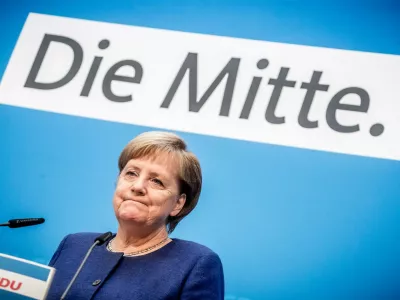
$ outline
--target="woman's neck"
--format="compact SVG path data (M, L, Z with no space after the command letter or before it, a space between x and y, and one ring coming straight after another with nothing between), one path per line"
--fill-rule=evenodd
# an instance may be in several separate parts
M150 231L146 233L138 233L137 230L130 229L126 229L119 226L116 236L112 243L112 247L114 251L119 252L129 253L134 252L141 251L148 248L153 246L167 239L168 241L168 234L165 226L161 227L156 230ZM164 246L166 243L163 243Z

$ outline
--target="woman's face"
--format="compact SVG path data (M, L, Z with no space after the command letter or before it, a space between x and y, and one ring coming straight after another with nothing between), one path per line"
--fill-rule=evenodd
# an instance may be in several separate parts
M174 216L178 214L182 208L186 199L185 195L180 195L178 168L176 161L171 158L168 154L162 154L157 156L132 159L126 164L119 177L113 200L113 205L116 216L119 221L130 221L137 224L148 226L160 226L164 224L168 216Z

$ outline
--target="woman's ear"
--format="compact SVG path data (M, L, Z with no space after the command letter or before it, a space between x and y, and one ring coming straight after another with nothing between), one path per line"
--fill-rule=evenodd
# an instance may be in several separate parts
M184 206L186 201L186 194L181 194L177 200L173 209L170 214L170 216L177 216Z

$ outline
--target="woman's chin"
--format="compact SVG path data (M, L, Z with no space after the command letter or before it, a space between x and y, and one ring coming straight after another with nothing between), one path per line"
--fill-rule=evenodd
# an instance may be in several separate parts
M120 220L129 221L129 220L134 221L139 221L142 219L144 219L143 212L140 211L136 208L120 208L118 211L117 215Z

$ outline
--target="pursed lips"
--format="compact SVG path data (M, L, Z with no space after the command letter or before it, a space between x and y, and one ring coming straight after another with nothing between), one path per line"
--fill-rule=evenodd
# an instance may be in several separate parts
M129 201L136 202L141 204L146 205L143 201L139 201L134 199L123 199L123 202Z

